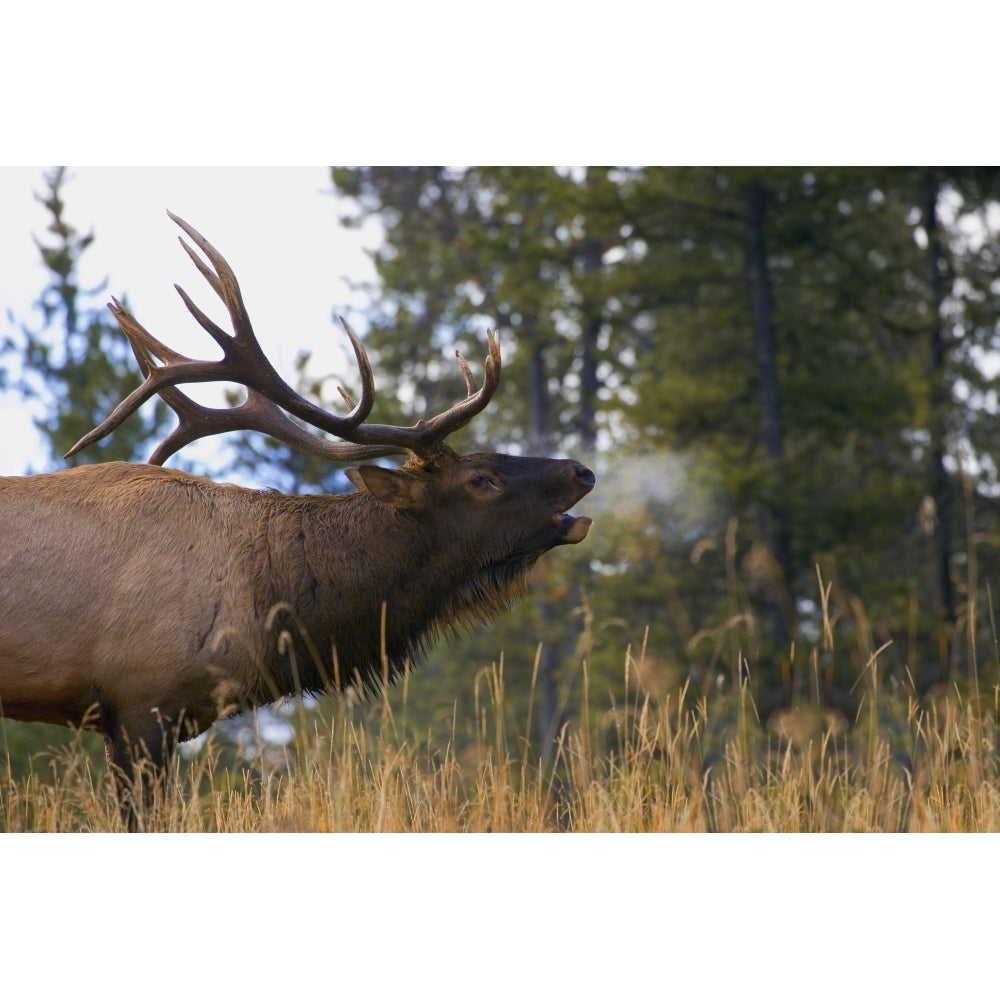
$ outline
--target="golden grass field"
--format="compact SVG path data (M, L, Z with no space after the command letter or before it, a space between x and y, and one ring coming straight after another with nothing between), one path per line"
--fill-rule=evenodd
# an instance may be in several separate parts
M957 687L924 699L871 689L854 719L843 720L811 703L802 704L761 723L749 687L697 698L684 686L655 699L636 685L626 707L593 705L583 664L583 699L549 761L540 760L530 748L531 714L512 723L505 702L502 664L482 670L477 677L473 739L457 742L452 734L412 733L405 722L406 700L362 706L338 698L310 711L298 703L299 727L294 742L253 765L221 760L224 751L212 737L195 753L175 754L173 783L163 798L154 829L171 832L799 832L994 831L1000 829L1000 758L997 743L997 698L964 699ZM77 734L67 746L34 757L29 774L16 780L0 771L0 830L27 832L114 831L119 826L109 780L92 734ZM633 675L639 672L630 655L625 668Z

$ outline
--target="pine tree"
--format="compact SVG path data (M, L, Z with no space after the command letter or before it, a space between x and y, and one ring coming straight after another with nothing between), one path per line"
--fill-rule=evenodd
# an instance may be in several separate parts
M6 349L22 351L21 374L15 385L24 398L41 399L49 412L34 422L49 442L52 464L61 467L67 463L62 457L76 441L104 419L137 380L137 365L126 340L103 305L90 305L88 301L103 294L108 281L93 289L80 288L78 272L80 258L96 237L92 231L82 236L66 219L63 189L69 178L62 166L45 175L46 192L36 196L50 212L51 220L47 228L54 238L50 244L35 240L51 278L38 300L45 324L37 331L21 325L22 344L9 343ZM144 459L153 442L169 423L167 407L157 402L126 422L115 434L71 459L70 463Z

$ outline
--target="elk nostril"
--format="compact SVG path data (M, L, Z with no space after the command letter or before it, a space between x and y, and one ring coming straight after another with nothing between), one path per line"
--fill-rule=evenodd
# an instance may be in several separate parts
M588 468L582 465L577 464L575 469L577 478L581 484L590 487L594 486L596 482L595 474Z

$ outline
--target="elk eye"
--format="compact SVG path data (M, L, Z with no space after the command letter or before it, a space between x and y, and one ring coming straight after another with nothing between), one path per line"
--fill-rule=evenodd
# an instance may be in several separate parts
M476 489L490 489L497 490L498 488L494 482L487 476L483 474L475 474L469 481L471 486Z

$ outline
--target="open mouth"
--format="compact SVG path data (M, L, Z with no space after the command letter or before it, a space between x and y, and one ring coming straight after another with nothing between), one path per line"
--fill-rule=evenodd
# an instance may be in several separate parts
M592 518L584 516L575 517L567 513L554 515L553 523L560 542L570 544L578 543L586 537L592 523Z
M558 540L557 544L574 544L583 540L587 535L593 520L585 516L574 516L564 510L553 515L552 521ZM574 477L574 487L564 501L567 509L588 494L593 488L596 482L596 477L590 469L577 462L569 461L568 465Z
M582 516L576 517L565 511L554 515L553 524L560 543L565 544L574 544L583 540L588 534L592 521L591 517ZM590 469L576 462L569 462L575 475L575 496L568 506L570 506L590 492L596 483L596 477Z

